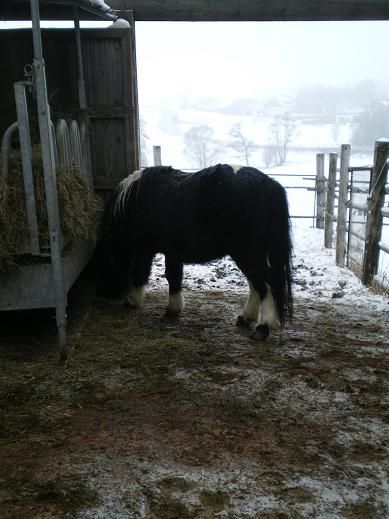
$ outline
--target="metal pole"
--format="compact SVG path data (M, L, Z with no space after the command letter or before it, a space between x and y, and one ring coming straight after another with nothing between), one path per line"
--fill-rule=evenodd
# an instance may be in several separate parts
M75 6L73 7L74 20L75 36L77 57L78 73L78 84L79 100L80 108L83 110L87 110L86 93L82 54L81 40L79 18L79 8Z
M39 255L40 251L39 242L39 235L36 208L34 187L32 165L32 153L31 146L29 122L25 89L26 83L15 83L14 88L18 125L23 174L24 186L26 201L26 209L29 232L29 252L34 255Z
M81 168L88 181L90 189L93 189L93 184L91 158L89 132L89 124L87 112L87 101L85 80L81 38L79 18L79 8L75 5L73 9L74 19L75 37L77 57L78 73L78 84L79 102L80 108L83 112L80 123L80 127L82 148L82 161Z
M3 136L1 143L1 155L2 159L1 170L1 177L6 181L8 177L9 173L9 155L10 151L11 141L13 134L18 128L17 122L14 122L8 127Z
M39 0L30 0L34 56L33 65L36 90L41 147L46 199L50 244L52 274L56 305L56 319L59 337L59 347L61 359L65 359L67 354L66 349L66 296L64 284L64 277L61 253L62 247L56 178L54 163L54 144L52 138L50 114L48 102L44 60L43 61L40 23Z

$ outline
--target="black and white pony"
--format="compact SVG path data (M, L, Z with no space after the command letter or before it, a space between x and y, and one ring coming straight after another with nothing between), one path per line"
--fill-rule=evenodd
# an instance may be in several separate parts
M273 329L283 325L292 314L290 219L285 190L280 184L263 173L251 167L235 167L219 164L194 173L187 173L168 167L151 167L135 172L120 182L107 204L102 223L102 232L96 253L99 269L98 295L104 297L126 297L131 307L139 307L143 304L146 285L150 275L153 258L158 253L165 254L165 272L169 287L168 315L180 315L184 305L182 293L183 265L189 263L204 263L229 255L247 278L250 291L247 303L238 319L238 325L256 324L261 306L261 319L252 336L256 339L265 339Z

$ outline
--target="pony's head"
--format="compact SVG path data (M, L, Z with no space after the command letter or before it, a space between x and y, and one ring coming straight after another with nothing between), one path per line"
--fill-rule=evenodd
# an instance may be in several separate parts
M95 254L95 258L97 269L98 282L97 287L97 294L99 297L114 298L126 297L131 287L132 275L132 257L130 249L131 245L128 230L128 226L129 216L128 209L133 182L140 177L140 172L135 172L119 183L107 203L102 219L100 231L100 238L96 245Z
M97 296L101 297L114 299L123 298L128 294L131 284L131 265L124 262L124 258L120 256L116 246L110 238L107 236L99 240L96 246L95 255L95 259L97 267L97 274L98 278L97 287Z

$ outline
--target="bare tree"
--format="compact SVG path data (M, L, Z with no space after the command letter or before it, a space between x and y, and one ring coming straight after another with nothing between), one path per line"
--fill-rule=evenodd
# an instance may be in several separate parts
M285 163L287 155L288 147L293 136L295 129L295 123L291 119L289 114L286 113L282 115L275 118L270 126L271 144L275 147L277 156L277 160L276 164L281 165Z
M212 142L212 138L214 134L214 130L207 125L201 125L190 128L185 134L184 141L185 147L184 152L198 168L206 168L216 161L216 158L218 154L218 149Z
M241 158L245 163L245 165L249 166L249 160L254 150L255 146L254 142L248 139L248 138L243 132L241 123L235 123L231 128L229 134L232 138L230 145L234 150L239 158Z

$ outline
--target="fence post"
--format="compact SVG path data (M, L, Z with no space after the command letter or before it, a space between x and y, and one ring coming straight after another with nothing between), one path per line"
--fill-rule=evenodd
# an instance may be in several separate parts
M332 248L333 232L334 213L335 197L336 177L337 163L337 153L330 153L329 158L329 172L328 181L327 198L325 220L325 248Z
M381 210L384 204L385 196L385 190L388 174L388 167L387 160L389 156L389 139L382 139L375 142L374 159L374 163L371 177L370 188L370 193L368 201L368 212L366 226L366 240L364 260L362 278L362 282L366 285L371 285L375 274L377 273L379 258L379 243L381 239L383 219Z
M162 165L161 154L161 146L153 146L153 154L154 166L160 166Z
M339 187L339 196L338 203L337 222L336 245L336 264L341 267L345 267L346 237L347 207L348 187L349 168L350 158L350 144L343 144L341 147L340 170Z
M316 227L320 229L324 229L325 202L325 187L324 164L324 153L316 153L316 191L317 195L316 202Z

